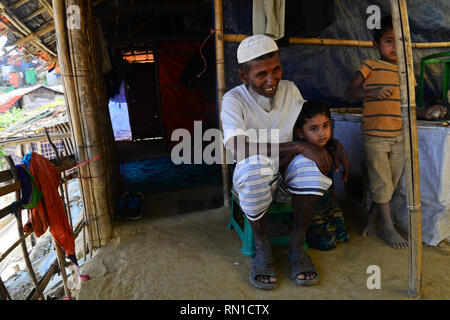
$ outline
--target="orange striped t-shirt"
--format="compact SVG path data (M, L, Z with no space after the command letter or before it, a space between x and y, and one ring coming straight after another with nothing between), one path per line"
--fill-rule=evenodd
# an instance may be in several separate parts
M392 95L385 99L365 98L363 102L362 133L368 135L390 137L398 136L402 134L401 104L398 73L396 65L380 60L365 60L358 70L364 75L363 89L371 89L379 87L389 87L392 91Z

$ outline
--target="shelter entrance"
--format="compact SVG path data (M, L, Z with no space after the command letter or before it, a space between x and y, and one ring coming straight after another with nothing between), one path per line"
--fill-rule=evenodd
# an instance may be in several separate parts
M138 59L144 55L146 60L129 61L126 65L125 82L125 92L127 97L127 101L132 137L132 141L163 137L163 134L159 104L158 89L156 84L157 80L156 68L152 54L138 54L132 56L124 55L124 58Z

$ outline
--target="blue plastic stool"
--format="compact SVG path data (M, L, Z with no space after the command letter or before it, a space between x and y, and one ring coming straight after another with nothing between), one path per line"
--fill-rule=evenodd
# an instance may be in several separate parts
M250 223L241 209L239 203L238 195L232 190L231 195L232 193L230 208L230 222L228 226L229 231L234 228L241 240L242 245L241 250L242 254L248 256L252 256L256 251L253 232ZM293 212L291 203L286 203L272 202L266 214L269 214L269 219L285 222L292 227L292 217L288 214ZM269 239L272 245L289 245L290 239L290 235L286 236L282 236L270 237ZM243 229L235 218L234 211L238 210L236 217L239 219L243 219ZM308 246L305 241L304 249L307 250Z

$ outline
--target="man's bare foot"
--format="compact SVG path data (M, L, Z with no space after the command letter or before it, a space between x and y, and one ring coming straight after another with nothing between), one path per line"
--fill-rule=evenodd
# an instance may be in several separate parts
M362 232L362 236L365 237L373 237L377 235L376 222L375 223L376 219L377 212L376 207L372 206L371 210L366 214L365 221Z
M385 240L386 243L394 248L399 249L407 249L408 247L408 241L403 238L395 229L388 227L382 227L381 231L380 232L381 237Z

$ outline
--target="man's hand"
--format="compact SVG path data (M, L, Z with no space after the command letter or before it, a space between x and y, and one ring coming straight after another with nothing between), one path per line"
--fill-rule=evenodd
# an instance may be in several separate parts
M446 108L445 108L441 105L436 105L426 109L422 116L425 120L433 120L437 119L442 118L445 116L446 112Z
M328 152L324 148L305 142L299 142L299 146L302 150L297 153L301 153L302 155L315 162L320 171L326 176L332 168L332 159Z
M372 97L376 99L380 99L382 100L386 99L392 95L392 90L388 87L380 87L372 89Z
M333 156L334 164L336 172L338 172L341 164L343 165L342 179L340 180L343 182L347 182L348 177L350 169L350 162L348 158L347 154L344 148L341 143L337 140L333 139L335 150Z

